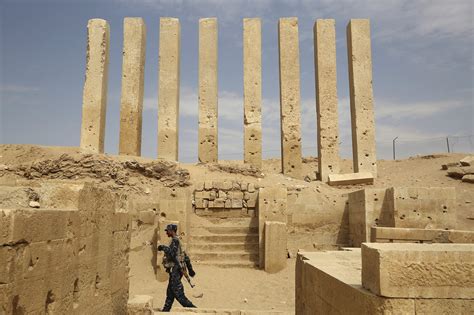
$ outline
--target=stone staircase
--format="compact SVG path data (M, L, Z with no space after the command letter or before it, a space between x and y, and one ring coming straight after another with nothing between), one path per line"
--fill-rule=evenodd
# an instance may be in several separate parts
M204 265L212 265L222 267L249 267L253 268L258 267L258 227L255 222L255 219L247 218L234 218L222 224L214 224L209 221L206 225L195 226L191 226L188 247L188 251L193 263Z

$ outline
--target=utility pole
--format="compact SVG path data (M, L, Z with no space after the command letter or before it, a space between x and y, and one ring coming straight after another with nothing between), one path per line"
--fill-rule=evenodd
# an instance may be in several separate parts
M448 153L450 153L450 150L449 137L446 137L446 140Z
M398 136L394 138L392 142L393 142L393 160L397 159L396 158L396 155L395 142L398 138Z

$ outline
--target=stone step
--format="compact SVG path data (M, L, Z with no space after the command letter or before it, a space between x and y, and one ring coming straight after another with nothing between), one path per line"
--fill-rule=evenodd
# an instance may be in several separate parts
M196 243L191 246L189 250L190 252L195 251L237 251L244 250L249 251L254 250L258 250L259 246L258 242L254 243L240 243L236 242L234 243L229 243Z
M258 270L258 263L257 261L249 260L240 260L238 261L231 260L227 261L197 261L192 263L198 266L200 265L209 266L213 266L221 268L257 268Z
M195 234L199 234L199 232L204 230L210 233L217 234L257 234L258 232L258 227L256 226L203 226L201 227L192 228L191 227L190 232L191 235Z
M233 242L250 243L258 243L258 234L220 234L216 235L190 235L190 244L195 245L193 244L212 243L229 243Z
M219 252L197 251L192 251L189 255L193 261L242 261L240 260L247 261L254 261L258 260L258 251L254 251L250 252L246 251L233 251Z

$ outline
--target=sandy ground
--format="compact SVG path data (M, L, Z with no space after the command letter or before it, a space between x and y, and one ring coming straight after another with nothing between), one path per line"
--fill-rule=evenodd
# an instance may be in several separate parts
M267 274L260 270L235 268L225 269L209 266L194 265L197 275L194 280L196 286L193 290L184 282L186 294L197 306L208 308L229 308L263 310L280 310L290 313L294 311L294 274L295 260L289 258L287 268L276 274ZM136 173L128 173L128 182L119 186L114 178L121 162L134 159L142 163L152 163L152 159L96 155L92 156L97 160L96 173L84 173L73 164L68 166L68 173L62 174L61 170L52 172L40 169L37 177L32 180L26 179L19 167L32 167L43 161L55 161L64 154L79 160L84 155L78 148L66 147L46 147L23 145L0 145L0 184L12 185L19 181L45 181L55 178L71 183L86 181L94 181L113 190L138 194L145 194L148 189L162 186L164 182ZM458 229L474 230L474 184L465 183L447 176L446 171L442 170L440 165L458 161L468 154L436 154L393 161L378 161L378 177L373 187L403 186L408 187L455 187L458 205ZM198 181L233 179L264 184L279 183L288 186L302 186L317 189L323 196L334 196L360 189L366 186L330 187L314 179L317 168L317 159L307 157L303 166L303 171L309 181L291 179L280 174L280 160L274 159L265 161L261 172L256 172L243 166L240 161L222 161L221 164L235 167L236 173L231 174L205 165L191 164L180 164L176 166L189 171L188 183L192 184ZM149 237L149 231L134 231L136 244L132 244L130 263L130 295L145 294L155 296L155 307L161 307L165 298L167 282L156 281L151 262L151 250L140 243ZM342 160L342 173L352 172L352 160ZM106 167L98 168L99 164Z
M289 313L294 312L295 299L294 290L295 259L289 259L286 269L274 274L268 274L261 270L245 268L221 268L195 264L196 275L192 281L196 285L193 289L183 278L183 283L187 297L197 306L202 308L221 309L266 310L277 310ZM131 271L130 295L145 294L153 296L155 308L162 308L166 295L167 282L156 281L151 266L144 265L138 254L131 258L131 264L136 266ZM173 307L181 307L176 300Z

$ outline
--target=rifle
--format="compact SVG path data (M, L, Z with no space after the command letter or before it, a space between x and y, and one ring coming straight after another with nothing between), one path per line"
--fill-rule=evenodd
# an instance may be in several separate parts
M189 275L188 274L186 267L182 267L181 270L182 268L182 272L190 286L192 287L190 288L194 288L195 285L193 284L192 283Z

